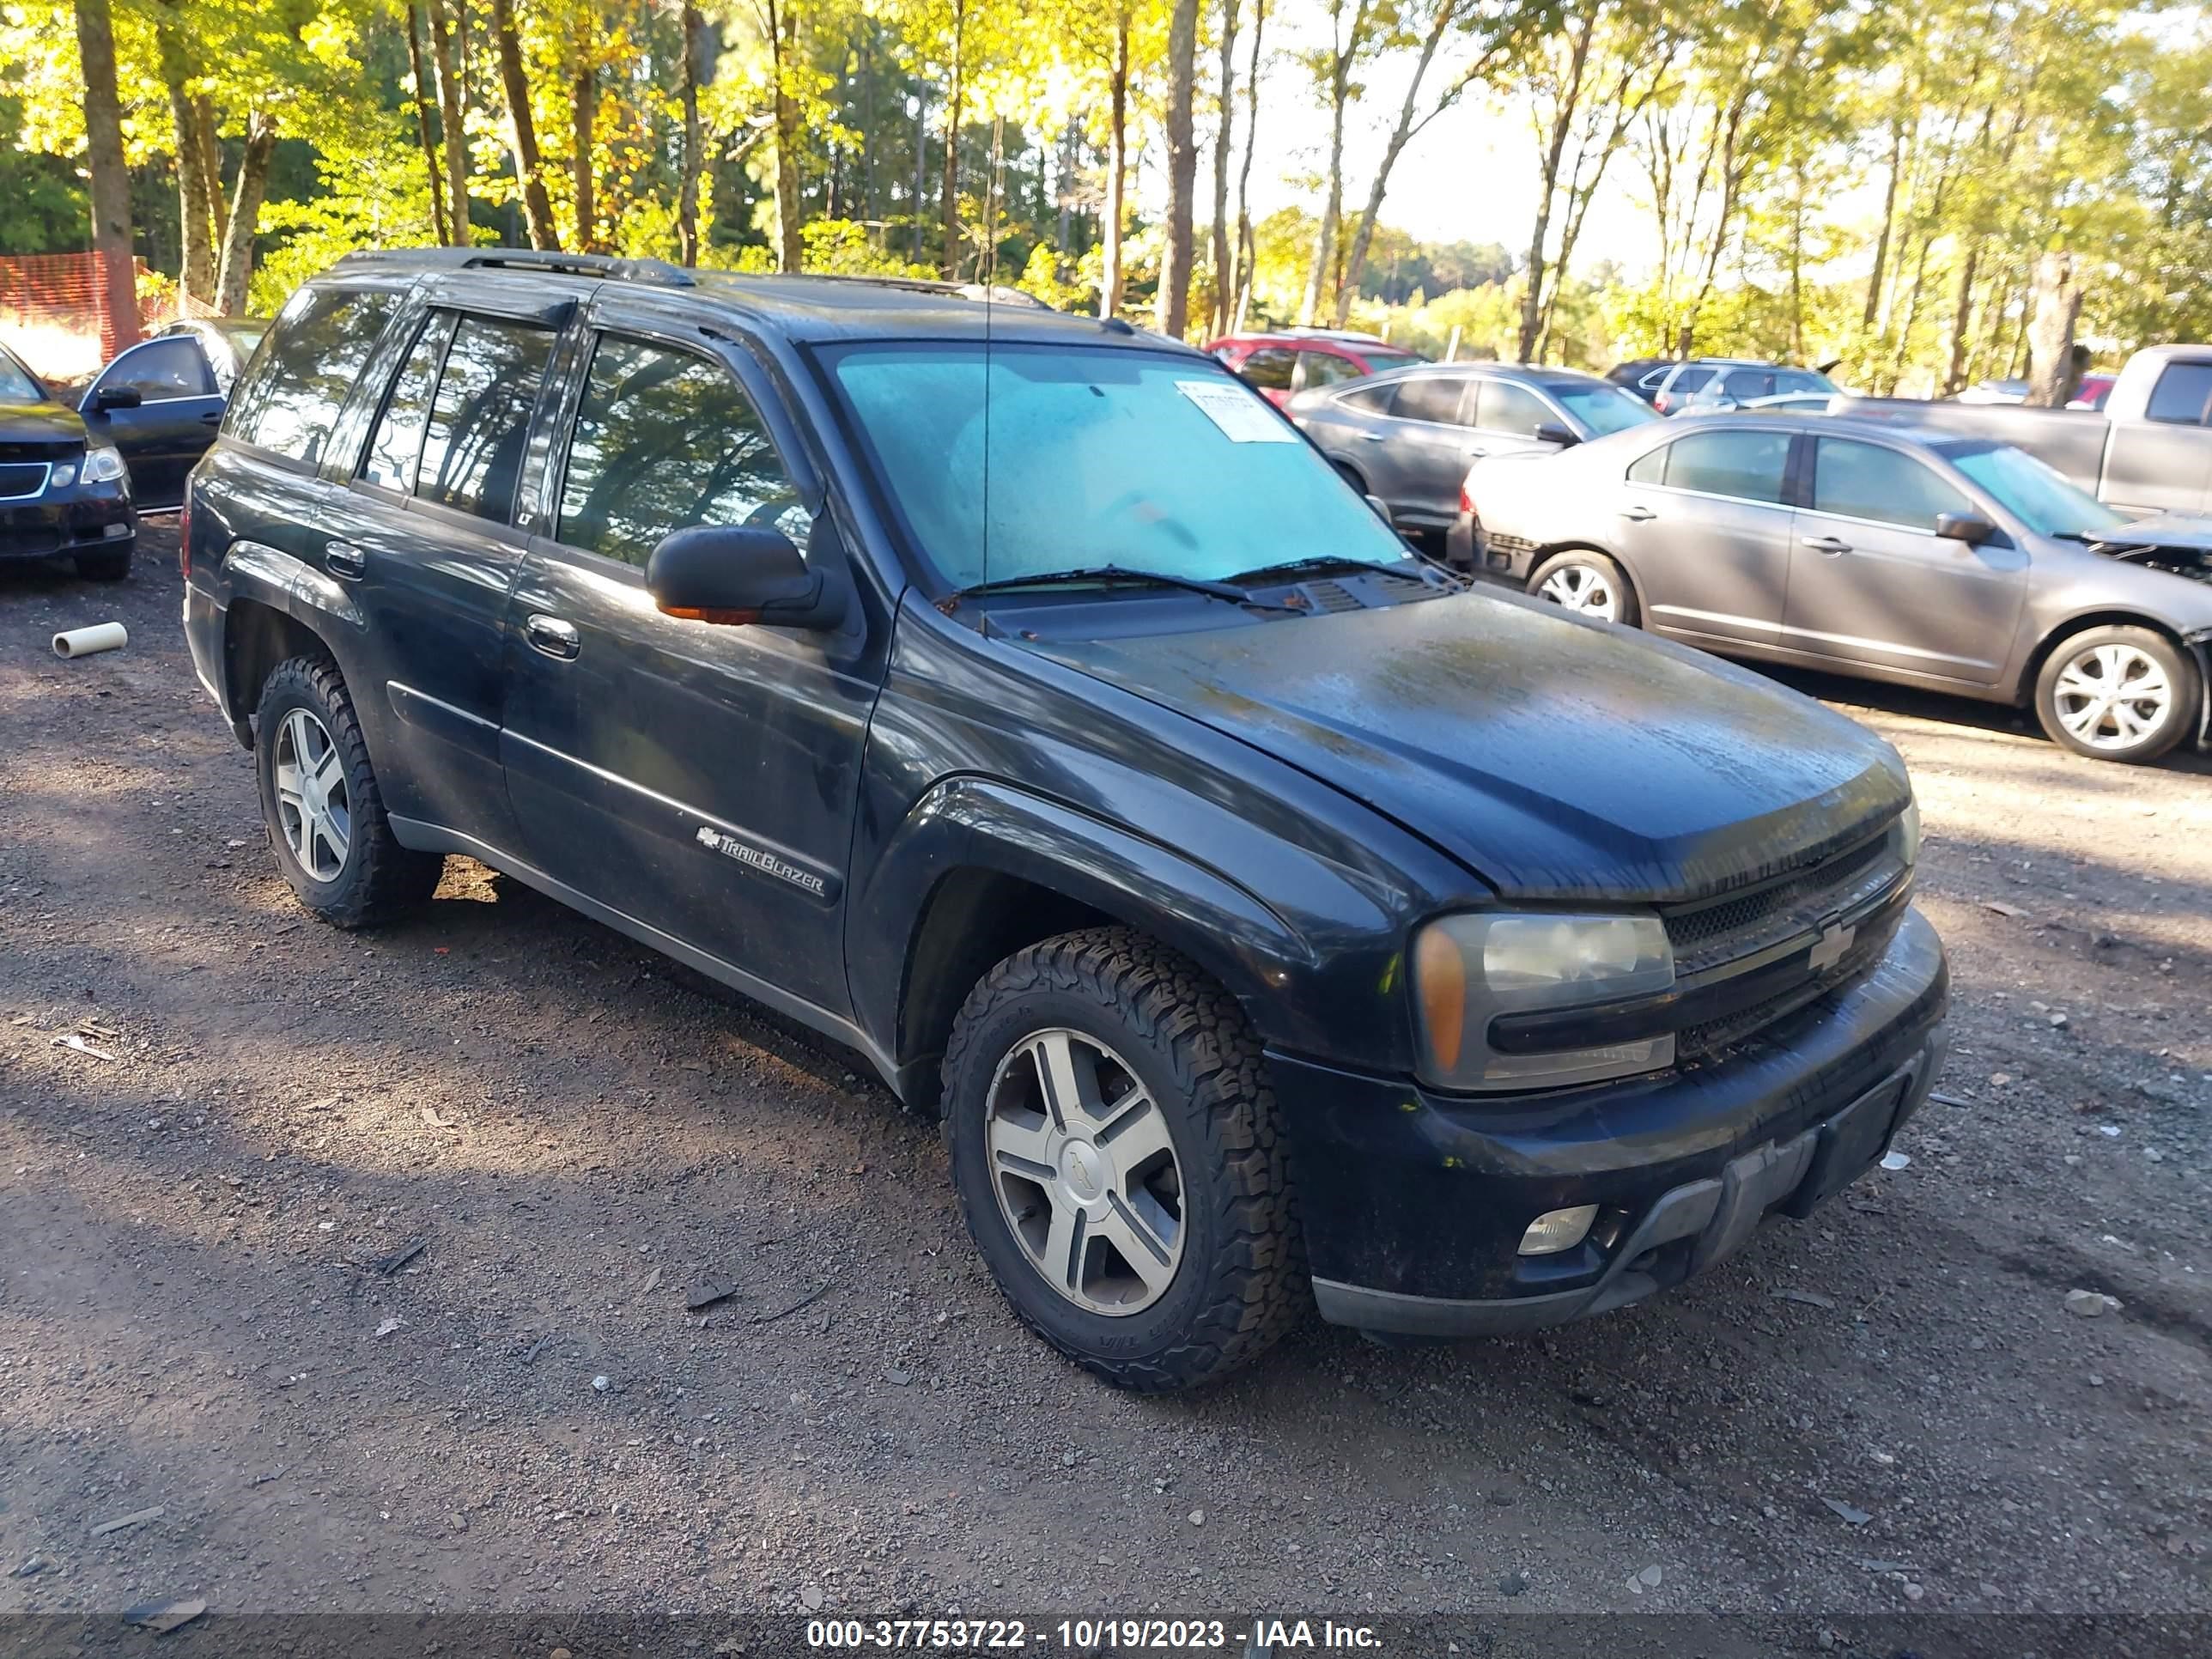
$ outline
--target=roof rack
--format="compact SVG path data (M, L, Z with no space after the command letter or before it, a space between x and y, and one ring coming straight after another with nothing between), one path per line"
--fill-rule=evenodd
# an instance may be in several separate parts
M663 259L503 247L472 248L416 247L361 251L345 255L337 263L337 267L394 264L434 270L502 270L543 272L638 282L673 288L696 286L692 272Z
M805 281L878 287L903 291L958 297L1050 310L1056 309L1043 300L1006 283L988 284L945 279L860 273L804 272L793 274ZM714 275L744 280L774 280L784 273L755 273L717 270Z

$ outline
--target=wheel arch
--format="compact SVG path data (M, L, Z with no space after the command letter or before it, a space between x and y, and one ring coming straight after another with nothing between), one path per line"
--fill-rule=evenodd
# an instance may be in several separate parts
M2208 654L2203 643L2186 639L2179 630L2145 613L2124 608L2103 607L2071 617L2049 629L2027 656L2010 698L2016 707L2031 703L2044 666L2061 646L2073 637L2100 627L2136 627L2159 635L2186 658L2197 662L2202 677Z
M238 596L227 609L224 633L224 667L228 705L234 714L234 726L246 746L252 747L251 720L263 687L276 667L289 658L317 653L330 654L328 646L318 633L288 611L259 599Z
M1540 544L1531 556L1528 580L1533 583L1535 572L1553 557L1563 553L1581 552L1592 554L1606 558L1620 569L1636 602L1639 617L1645 614L1643 592L1639 577L1629 561L1615 550L1604 546L1588 538L1570 538L1553 543Z

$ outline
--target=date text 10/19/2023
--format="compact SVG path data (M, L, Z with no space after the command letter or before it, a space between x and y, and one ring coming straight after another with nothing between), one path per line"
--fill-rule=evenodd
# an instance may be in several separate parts
M1264 1619L1255 1620L1127 1619L1079 1619L1034 1624L1024 1620L909 1619L816 1619L805 1626L808 1646L820 1650L899 1650L981 1652L1040 1647L1085 1654L1103 1651L1233 1650L1239 1653L1330 1650L1380 1651L1381 1634L1370 1627L1328 1620Z

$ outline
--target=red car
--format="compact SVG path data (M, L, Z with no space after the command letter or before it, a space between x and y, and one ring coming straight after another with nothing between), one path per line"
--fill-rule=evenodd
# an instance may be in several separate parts
M1280 332L1224 337L1211 343L1204 349L1278 406L1285 404L1294 392L1427 361L1420 356L1369 335L1325 330L1299 330Z

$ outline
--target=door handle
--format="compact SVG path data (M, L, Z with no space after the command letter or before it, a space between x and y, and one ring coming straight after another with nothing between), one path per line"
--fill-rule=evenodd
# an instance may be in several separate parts
M211 426L218 426L224 416L221 412L203 413L198 418L201 423Z
M1851 550L1850 544L1835 537L1825 535L1803 538L1802 544L1809 549L1831 556L1844 554Z
M1620 510L1619 516L1632 522L1641 522L1651 520L1657 516L1655 510L1638 503Z
M529 644L535 649L548 656L564 660L575 659L580 654L580 642L578 630L571 624L559 618L542 614L532 614L526 620L524 631Z
M1468 459L1477 459L1487 457L1490 452L1486 447L1474 447L1467 449L1464 453Z
M326 544L325 550L325 566L331 574L347 580L357 580L364 574L366 565L365 555L361 549L348 542L334 541Z
M1363 431L1358 435L1365 441L1379 443L1388 441L1388 434L1373 431Z

